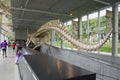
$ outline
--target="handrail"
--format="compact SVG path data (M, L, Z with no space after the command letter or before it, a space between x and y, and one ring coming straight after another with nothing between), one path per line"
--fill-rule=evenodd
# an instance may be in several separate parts
M97 62L101 64L103 64L103 67L105 65L109 67L111 67L115 69L120 70L120 67L116 67L119 66L120 66L120 64L117 64L110 61L108 61L98 58L91 56L88 55L84 52L79 52L75 51L75 52L78 56L82 56L81 55L90 60ZM96 72L97 74L111 78L116 80L120 80L120 79L118 79L114 77L108 76L110 75L101 74ZM112 64L116 64L118 66L110 65ZM73 54L74 54L74 53L73 52ZM82 53L83 53L83 54L82 55ZM102 78L102 80L103 80L103 79Z

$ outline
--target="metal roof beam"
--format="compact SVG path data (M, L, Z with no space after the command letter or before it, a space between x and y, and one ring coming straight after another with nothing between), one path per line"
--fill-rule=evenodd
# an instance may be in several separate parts
M45 21L40 21L28 19L24 19L12 18L14 20L26 21L30 21L37 22L43 22Z
M27 5L28 5L29 1L30 0L27 0L24 7L25 9ZM24 11L22 11L21 18L23 17L24 13ZM22 9L22 6L21 7Z
M11 7L11 9L18 10L28 11L33 12L44 13L53 15L57 15L61 16L70 17L76 18L76 16L75 16L64 14L52 12L45 11L39 10L35 10L22 8Z
M110 6L110 3L105 2L100 0L93 0L93 1L106 5Z

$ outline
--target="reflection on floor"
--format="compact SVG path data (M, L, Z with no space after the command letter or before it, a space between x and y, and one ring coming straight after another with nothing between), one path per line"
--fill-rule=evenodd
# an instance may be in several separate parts
M15 63L15 55L16 49L14 52L11 47L7 49L7 58L3 58L2 56L2 52L0 49L0 80L19 80L18 69L16 64Z

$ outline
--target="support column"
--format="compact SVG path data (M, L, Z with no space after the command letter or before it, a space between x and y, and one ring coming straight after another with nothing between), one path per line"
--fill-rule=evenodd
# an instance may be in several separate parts
M56 40L55 31L53 29L53 38L52 36L53 40L53 46L57 46L54 44L56 44Z
M100 40L100 10L98 10L98 43Z
M63 40L61 38L61 48L63 48Z
M68 43L69 42L65 41L65 47L68 48ZM66 26L68 30L69 25L67 21L66 24L68 26Z
M64 48L64 41L61 37L60 41L61 39L61 46L59 47ZM65 26L65 23L63 23L63 26Z
M100 10L98 10L98 40L97 40L99 44L100 40ZM100 50L98 50L98 53L100 53Z
M78 17L78 40L79 38L82 42L82 17Z
M26 41L27 41L29 37L28 35L29 31L28 33L29 30L27 25L26 29L27 35ZM25 46L26 48L27 44L25 41Z
M1 42L1 34L2 36L1 31L1 24L0 27L0 44Z
M28 26L26 27L27 37L28 37L29 30Z
M72 32L71 30L72 34L73 34L74 31L73 26L74 28L73 22L73 18L71 21L72 25L71 23L72 27ZM73 45L71 43L71 50L73 50ZM71 36L75 37L74 36L74 35Z
M3 37L2 41L6 40L5 39L5 35L3 33Z
M64 42L62 42L63 44L63 48L65 49L66 48L66 44L64 43L66 43L64 37L62 41ZM64 26L67 27L67 22L64 22Z
M52 45L53 41L52 43L53 39L53 32L51 30L51 34L50 45Z
M112 39L112 56L114 56L118 54L118 44L117 46L118 42L118 4L114 4L112 7L113 11L112 9L113 13L113 21L112 19L113 23L112 25L113 25Z
M87 13L87 29L86 27L87 31L86 29L87 39L88 44L89 42L89 35L90 37L89 32L89 15Z

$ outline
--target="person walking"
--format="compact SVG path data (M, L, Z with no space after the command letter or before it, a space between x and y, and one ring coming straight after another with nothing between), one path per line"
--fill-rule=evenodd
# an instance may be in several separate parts
M11 42L8 42L8 47L12 46L11 45Z
M3 58L6 57L7 57L6 48L7 50L7 45L8 45L5 39L4 42L1 43L1 46L3 54Z
M13 42L12 45L13 50L15 50L15 46L16 46L15 42Z
M16 58L15 63L18 65L19 64L19 60L22 54L22 47L17 47Z

